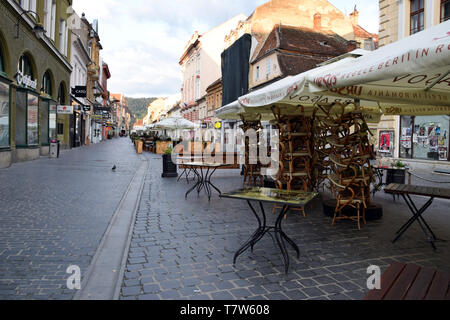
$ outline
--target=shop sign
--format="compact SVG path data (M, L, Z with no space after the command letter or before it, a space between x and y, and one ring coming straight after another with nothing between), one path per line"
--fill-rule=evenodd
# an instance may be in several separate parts
M111 107L102 107L96 106L94 107L95 111L111 112Z
M65 105L58 105L57 108L57 113L60 114L73 114L74 110L73 111L73 106Z
M16 75L16 80L18 85L21 86L31 88L35 90L36 90L37 86L37 80L32 80L30 76L26 75L23 75L21 71L19 70Z
M90 112L91 111L91 107L89 106L83 106L83 111L86 112Z
M73 95L78 98L86 98L87 96L87 87L85 86L77 86L74 88L72 88L72 95Z

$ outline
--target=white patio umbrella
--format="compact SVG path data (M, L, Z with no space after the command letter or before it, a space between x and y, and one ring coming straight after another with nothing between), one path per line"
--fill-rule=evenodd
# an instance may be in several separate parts
M300 105L304 107L306 112L312 111L317 104L331 104L336 101L343 102L359 99L363 108L369 113L381 108L384 114L395 115L429 115L450 114L450 20L438 25L371 52L361 52L357 55L350 56L338 61L306 72L298 75L286 78L241 97L235 102L218 110L216 114L221 117L233 117L243 112L248 113L254 112L270 114L272 105L277 105L290 114L289 108L295 108Z
M162 120L154 125L152 129L161 130L168 130L187 129L185 130L191 129L195 129L199 127L200 126L182 117L173 117L171 118L167 118Z

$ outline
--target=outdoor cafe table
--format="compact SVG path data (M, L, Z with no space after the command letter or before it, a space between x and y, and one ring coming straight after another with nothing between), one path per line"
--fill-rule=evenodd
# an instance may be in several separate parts
M211 179L212 176L218 168L226 166L226 164L217 163L195 162L187 162L182 165L193 171L197 178L196 184L186 192L185 197L187 200L188 195L197 188L197 193L200 194L201 189L205 189L205 191L208 196L209 201L210 201L212 193L211 187L216 190L220 195L221 192L216 186L212 184ZM206 170L206 172L203 171Z
M186 164L185 163L196 161L200 161L200 163L203 159L203 156L187 156L183 157L178 157L177 160L177 165L179 166L183 166L184 170L177 180L178 182L185 174L187 183L189 183L189 175L193 170L184 165Z
M423 217L424 212L430 207L435 198L450 199L450 189L446 189L433 187L398 184L389 184L384 190L386 193L394 195L401 195L405 201L414 216L397 231L395 239L393 240L394 244L409 228L415 221L417 221L433 248L436 250L434 242L438 240L428 224ZM411 198L411 195L429 197L429 199L419 210Z
M293 247L297 253L297 258L301 255L298 247L292 239L288 237L282 229L282 224L283 218L290 207L304 207L315 198L319 195L317 193L298 191L291 191L267 188L249 187L221 195L221 198L226 198L242 200L246 200L250 208L254 214L258 222L258 226L256 230L250 238L235 254L233 263L236 264L237 258L251 247L252 252L255 245L268 233L273 238L270 232L274 233L276 241L283 257L285 268L285 272L288 273L289 265L289 255L285 245L285 241ZM282 205L282 209L279 214L276 220L275 226L268 226L263 204L263 202ZM258 214L252 205L251 201L259 202L262 218Z

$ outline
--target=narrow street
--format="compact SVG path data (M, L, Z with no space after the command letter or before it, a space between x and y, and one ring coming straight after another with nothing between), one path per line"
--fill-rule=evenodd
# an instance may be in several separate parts
M137 155L129 139L123 138L108 141L95 145L62 152L59 159L52 159L45 157L35 161L15 164L9 168L0 170L0 200L2 204L0 211L0 286L0 299L72 299L76 291L66 289L66 280L71 275L65 272L70 265L79 265L83 277L93 257L116 209L137 169L145 158ZM113 165L117 166L116 172L112 172Z
M10 168L0 170L2 208L0 212L0 299L85 299L160 300L180 299L185 300L270 300L337 299L341 300L362 299L366 293L367 267L375 264L385 270L394 260L450 270L450 244L446 241L437 241L438 251L433 251L418 225L414 225L395 245L391 241L397 229L411 215L402 201L393 202L391 196L379 191L374 200L383 205L385 214L381 220L368 222L359 232L353 222L341 222L332 227L330 218L322 213L321 198L314 201L307 209L307 219L292 211L283 223L284 230L298 245L301 251L299 260L290 249L291 262L289 275L285 275L282 259L278 248L268 236L255 246L254 253L245 252L234 267L232 262L234 253L255 229L255 218L244 202L227 199L221 199L214 193L210 203L202 191L199 197L194 191L186 201L184 194L193 184L182 180L161 178L161 156L150 153L137 154L128 138L119 138L88 147L62 152L60 159L42 158L36 161L16 164ZM426 217L440 239L450 240L448 220L440 213L446 212L446 201L436 200ZM213 177L213 183L225 192L239 188L243 182L238 170L219 170ZM122 202L137 171L143 181L140 195L130 199L140 199L139 203ZM68 269L72 264L81 268L82 287L80 291L67 289ZM115 231L110 231L110 226L117 225L116 210L138 211L125 217L126 222ZM270 224L275 218L270 205L264 207ZM122 234L120 244L103 240L116 237L118 232ZM117 262L109 262L109 257L98 257L112 252ZM105 278L102 272L115 272L115 278ZM84 291L88 287L93 287L93 296ZM104 296L108 290L117 293ZM111 169L114 165L118 166L115 173ZM150 169L142 173L144 167Z

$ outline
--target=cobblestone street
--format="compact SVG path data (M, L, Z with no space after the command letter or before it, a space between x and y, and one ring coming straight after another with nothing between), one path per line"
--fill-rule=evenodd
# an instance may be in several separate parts
M84 274L115 211L140 162L129 139L124 138L104 142L100 144L62 152L59 159L42 158L36 161L15 164L10 168L0 170L0 200L2 204L0 211L0 299L72 299L75 292L66 288L66 279L70 276L66 272L68 265L78 265ZM118 169L114 174L111 169L115 163Z
M450 271L450 244L446 241L437 241L438 249L435 253L416 224L395 244L391 242L397 229L410 217L410 212L402 200L394 202L391 196L378 192L374 201L384 205L384 216L381 220L369 222L359 232L355 222L341 221L331 228L331 219L322 213L322 199L315 200L307 209L307 219L292 211L283 223L283 229L298 244L301 254L299 260L290 248L290 273L285 275L282 257L276 244L267 236L257 244L253 253L249 251L240 256L235 267L232 262L234 254L253 232L256 226L255 218L244 201L221 199L215 192L210 203L203 191L199 197L193 191L185 201L185 192L194 185L183 180L161 178L162 163L161 156L148 153L137 155L129 139L116 139L101 144L62 152L60 159L43 158L33 162L15 164L11 168L0 170L0 198L3 204L0 213L0 299L74 299L75 291L66 288L67 266L78 265L84 278L103 237L134 175L141 164L148 162L150 168L147 172L132 234L124 276L119 280L120 300L165 300L169 299L216 300L252 299L287 300L316 299L362 299L366 293L367 267L376 264L384 270L394 261L409 262ZM450 221L448 217L448 201L436 200L424 216L440 239L450 240ZM224 192L239 188L243 182L238 170L218 170L213 177L212 182ZM265 205L270 225L275 219L271 205ZM443 175L430 177L428 173L419 173L427 177L447 182L450 177ZM433 184L413 179L413 184ZM110 171L114 163L118 168L116 172Z
M392 197L380 191L375 197L375 201L384 205L384 216L382 220L370 222L359 231L355 222L341 221L331 228L331 219L322 213L321 199L317 200L307 209L308 217L304 218L296 213L290 213L283 225L286 232L300 246L301 256L297 259L294 251L290 250L291 263L289 275L285 275L281 254L269 236L256 245L254 253L246 252L238 260L235 267L232 263L234 253L248 238L256 227L256 220L245 202L220 198L215 194L209 203L202 190L200 197L193 191L185 201L184 194L193 183L161 178L161 157L147 154L150 163L150 171L146 180L134 231L121 293L121 299L147 299L151 300L168 299L268 299L272 300L303 299L362 299L367 291L367 266L378 265L384 271L393 261L410 262L450 271L450 247L448 242L437 242L438 250L434 252L418 225L414 225L395 245L391 242L397 230L410 216L407 206L401 201L393 202ZM448 201L436 200L425 216L440 238L450 240L450 223L448 217ZM221 170L214 175L213 182L224 192L239 188L242 182L239 171ZM266 205L266 211L271 220L276 219L271 215L272 207ZM442 181L449 181L449 176L437 176ZM413 183L424 183L413 179Z

